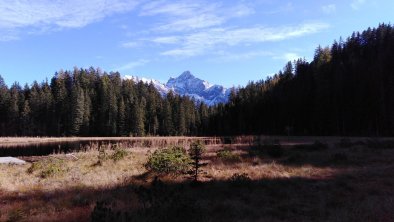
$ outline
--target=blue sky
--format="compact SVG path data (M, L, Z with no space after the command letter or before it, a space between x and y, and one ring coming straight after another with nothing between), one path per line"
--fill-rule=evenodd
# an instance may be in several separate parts
M314 49L319 45L329 45L341 36L348 37L354 31L361 31L369 27L375 27L380 23L393 23L394 0L334 0L330 1L316 0L283 1L273 0L226 0L221 1L197 0L91 0L87 1L83 0L0 0L0 73L9 86L16 81L22 84L31 83L35 80L41 82L52 77L57 70L62 69L69 70L76 66L81 68L98 67L106 71L118 71L123 75L134 75L157 79L166 82L169 77L178 75L188 69L198 77L213 83L229 86L246 85L249 80L259 80L280 70L288 60L304 57L309 61L313 56Z

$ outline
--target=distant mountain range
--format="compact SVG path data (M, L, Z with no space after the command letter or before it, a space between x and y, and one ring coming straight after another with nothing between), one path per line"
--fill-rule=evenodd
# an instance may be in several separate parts
M125 76L126 79L131 79L136 82L141 81L147 83L153 83L156 89L164 96L172 90L175 94L181 95L188 96L195 99L196 101L200 101L205 103L210 106L215 105L219 103L224 103L228 102L229 96L232 88L228 89L220 85L213 85L208 82L195 77L190 71L185 71L179 76L175 78L170 78L165 85L157 80L134 76Z

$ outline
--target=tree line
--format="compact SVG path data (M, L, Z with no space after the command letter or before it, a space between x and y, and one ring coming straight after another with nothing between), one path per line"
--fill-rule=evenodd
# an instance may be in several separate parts
M9 89L0 76L0 136L90 136L205 135L285 134L290 135L340 135L347 136L358 135L373 136L394 136L394 29L391 25L381 24L376 28L369 28L362 32L355 32L345 40L336 41L329 47L318 47L311 62L301 59L287 63L282 70L264 80L253 82L232 92L228 103L209 107L203 103L197 103L193 99L171 93L163 96L150 84L122 79L119 73L104 73L98 69L75 69L71 71L59 71L51 80L22 87L16 82Z
M122 79L119 73L106 73L94 68L84 69L74 68L74 71L58 71L50 81L40 83L35 82L30 86L26 84L23 88L16 82L9 89L0 75L0 136L136 136L161 135L165 136L186 135L201 135L206 126L209 116L209 107L202 103L197 103L189 98L169 93L164 97L155 89L154 85L130 80Z
M229 104L221 104L217 106L211 120L210 133L219 132L223 135L256 134L326 135L337 135L394 136L394 29L392 25L381 24L376 28L369 28L362 32L355 32L345 40L334 41L331 47L317 47L313 60L309 62L302 59L287 63L285 67L275 75L264 80L250 83L236 93L232 93Z

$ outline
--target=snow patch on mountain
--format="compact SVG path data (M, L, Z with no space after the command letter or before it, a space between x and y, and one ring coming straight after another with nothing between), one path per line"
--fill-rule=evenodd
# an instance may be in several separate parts
M159 92L164 96L171 91L177 94L190 97L194 99L199 102L203 102L210 106L215 105L219 103L225 103L228 101L231 89L227 89L220 85L213 85L208 82L195 77L190 71L185 71L179 76L175 78L170 78L166 84L164 84L157 80L138 77L136 76L125 76L125 79L130 79L135 82L139 82L141 81L148 84L152 83Z
M132 80L137 83L141 81L148 84L152 83L162 96L165 96L168 92L169 94L170 89L168 88L163 84L160 81L153 79L146 78L135 76L126 75L125 78L126 79Z

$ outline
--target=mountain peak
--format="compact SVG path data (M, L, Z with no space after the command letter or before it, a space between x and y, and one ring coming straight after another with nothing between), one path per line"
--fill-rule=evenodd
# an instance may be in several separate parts
M196 77L189 71L182 72L182 74L175 78L170 78L166 84L163 84L156 80L137 77L135 76L125 76L125 78L132 79L137 82L142 81L146 83L153 83L156 88L163 96L172 91L177 94L189 96L195 99L196 101L200 101L204 102L208 105L215 105L215 104L228 101L230 90L223 87L219 85L212 85L207 82Z
M190 71L184 71L182 74L177 77L173 78L170 79L174 80L181 81L196 80L200 80L194 76Z
M192 75L190 71L185 71L177 78L195 78L193 74Z

